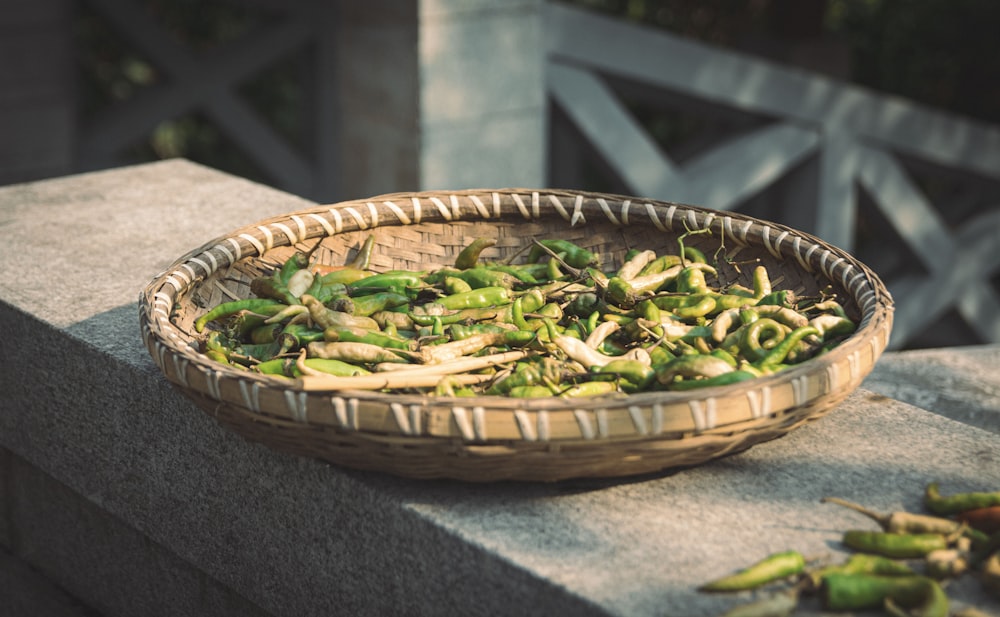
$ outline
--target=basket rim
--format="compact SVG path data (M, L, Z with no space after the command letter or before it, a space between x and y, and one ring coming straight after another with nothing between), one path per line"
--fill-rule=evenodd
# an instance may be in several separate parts
M829 389L855 388L888 345L893 313L892 297L876 274L850 254L806 232L737 212L726 212L694 205L615 194L573 190L508 188L402 192L317 206L264 219L219 236L186 253L150 281L140 293L140 321L144 342L157 365L176 386L194 389L190 372L201 372L205 385L198 390L222 401L221 382L237 380L245 403L267 390L280 391L286 398L320 394L365 404L407 407L418 406L425 410L487 409L498 412L599 412L611 410L632 412L636 407L687 406L732 398L752 388L763 393L791 387L794 404L806 403L807 378L824 372ZM527 221L560 216L571 227L596 222L622 226L650 223L674 233L674 224L713 229L734 242L760 246L777 256L796 260L799 265L840 283L858 305L862 317L855 332L831 351L775 374L735 384L682 392L665 391L583 399L511 399L503 396L445 397L347 390L322 390L312 378L293 379L245 372L216 363L193 348L170 322L170 312L175 302L216 271L282 246L291 246L310 239L375 228L435 222L485 221L509 216Z

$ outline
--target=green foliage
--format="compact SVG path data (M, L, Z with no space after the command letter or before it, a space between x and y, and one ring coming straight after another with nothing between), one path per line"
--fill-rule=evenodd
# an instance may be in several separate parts
M994 0L830 0L827 21L829 30L849 42L852 50L855 81L872 88L990 122L1000 122L1000 58L996 26L1000 21L1000 4Z

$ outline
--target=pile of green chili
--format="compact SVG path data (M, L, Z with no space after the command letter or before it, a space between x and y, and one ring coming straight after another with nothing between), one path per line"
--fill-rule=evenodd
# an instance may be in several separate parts
M880 609L895 617L948 617L950 602L945 590L949 582L969 573L977 575L986 591L997 599L1000 595L1000 492L972 492L941 496L937 483L930 483L925 490L924 505L929 514L902 511L883 514L838 498L824 498L822 502L836 504L855 510L878 523L880 530L851 529L843 533L842 544L852 552L847 559L837 563L827 563L805 557L798 551L790 550L774 553L736 572L702 585L699 589L706 592L737 592L762 589L767 586L782 585L779 589L754 601L737 605L722 617L782 617L792 614L799 605L800 597L811 594L817 596L824 609L831 611L852 611ZM969 606L955 616L980 617L987 614Z
M697 388L729 384L780 371L831 349L855 331L855 325L832 293L799 298L790 290L773 289L771 272L757 262L727 265L747 269L752 285L721 282L718 268L680 237L676 252L660 254L650 250L630 250L617 270L601 270L597 254L565 239L535 240L520 263L482 260L481 253L495 242L481 237L464 246L452 265L423 271L397 270L375 272L369 269L374 238L370 236L353 261L337 268L311 263L313 250L296 253L250 283L254 297L216 305L194 322L206 355L228 365L267 374L293 377L318 374L352 378L375 373L394 374L390 391L424 392L452 396L566 397ZM365 389L364 379L344 384Z

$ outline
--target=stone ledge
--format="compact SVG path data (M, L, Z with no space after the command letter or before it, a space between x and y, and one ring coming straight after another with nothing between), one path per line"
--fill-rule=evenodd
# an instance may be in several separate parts
M0 445L31 469L50 477L74 496L76 506L45 512L45 495L4 495L5 511L15 506L35 515L5 519L5 547L17 547L24 521L38 518L38 528L81 537L91 514L100 518L99 529L123 525L135 542L156 547L155 559L139 560L127 548L73 549L90 560L62 570L59 556L44 549L20 556L78 598L110 615L155 614L137 598L93 583L91 577L113 576L127 563L138 587L170 578L162 614L226 614L227 607L274 615L376 614L549 615L717 615L734 599L697 593L695 586L777 550L793 548L807 554L838 553L842 530L870 526L857 514L817 503L822 496L835 494L878 510L917 509L924 483L939 479L948 492L1000 487L1000 444L994 435L862 389L829 414L783 438L694 469L620 481L583 481L549 484L422 482L348 470L275 452L226 431L177 392L159 374L140 342L135 299L141 286L177 256L237 226L309 204L297 198L180 160L0 189L0 216L9 249L0 255L0 315L3 367L0 376ZM960 601L1000 610L972 584L948 589ZM75 509L75 526L53 525L59 512ZM817 614L815 605L799 614Z
M886 354L863 384L866 388L967 424L1000 434L1000 345L983 345L970 347L911 350Z

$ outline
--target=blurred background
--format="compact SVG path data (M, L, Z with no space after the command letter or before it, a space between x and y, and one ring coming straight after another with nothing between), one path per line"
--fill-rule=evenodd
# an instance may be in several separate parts
M893 347L914 348L1000 342L1000 91L999 2L986 0L374 0L362 3L345 0L5 0L0 27L0 185L181 157L324 203L394 191L499 186L545 186L614 192L736 210L808 231L859 256L885 279L898 303Z

